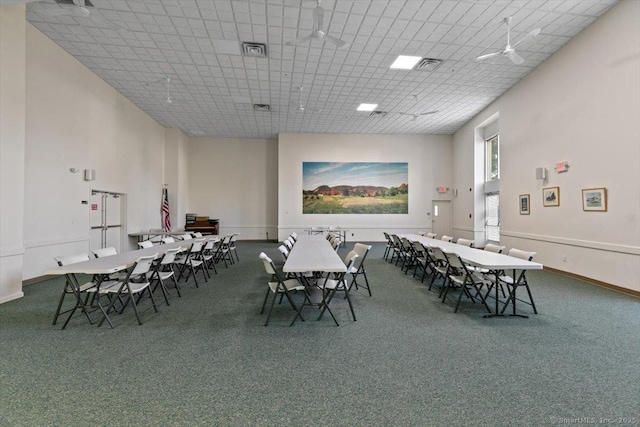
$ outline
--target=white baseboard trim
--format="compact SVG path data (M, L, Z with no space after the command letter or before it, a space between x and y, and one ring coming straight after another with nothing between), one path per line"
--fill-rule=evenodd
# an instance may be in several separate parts
M608 243L582 240L551 236L525 233L510 231L500 229L500 236L519 238L520 239L540 241L548 243L580 247L597 250L627 254L640 256L640 247L636 246L621 245Z
M14 246L16 247L0 248L0 258L10 257L13 256L24 255L25 251L25 247L19 246Z
M67 238L62 238L42 240L33 240L25 242L25 247L28 249L65 244L80 242L87 242L90 240L90 236L86 235L81 236L75 236Z
M331 225L346 230L381 230L406 229L427 230L431 230L431 227L424 226L408 225L396 225L374 226L353 226ZM280 230L299 229L310 229L313 227L319 227L316 223L315 225L281 225L276 227ZM323 227L329 227L328 225Z
M24 293L22 291L11 295L0 297L0 304L1 304L17 299L24 297Z

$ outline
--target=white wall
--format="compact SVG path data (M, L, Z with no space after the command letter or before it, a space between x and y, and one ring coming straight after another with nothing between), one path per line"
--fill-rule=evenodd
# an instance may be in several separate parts
M226 139L190 138L188 150L189 155L188 168L189 198L187 211L220 220L220 234L240 233L239 239L244 240L267 239L274 239L277 231L278 167L278 142L274 140L258 139Z
M188 156L189 138L178 129L170 129L165 129L164 157L164 170L165 174L164 183L168 185L169 191L169 200L171 220L171 225L173 230L183 229L185 225L185 215L187 211L189 187L188 182Z
M405 232L428 231L431 225L430 213L433 199L450 199L450 193L441 198L435 191L437 186L452 186L452 139L450 135L350 135L328 134L280 134L278 149L279 176L278 213L279 241L285 238L293 231L300 232L312 226L339 226L350 230L348 240L375 241L385 240L382 231ZM354 215L302 214L302 162L409 162L409 214Z
M640 45L640 2L623 0L461 129L454 136L456 173L455 180L457 186L474 187L468 171L474 164L474 130L492 115L499 112L501 144L501 226L502 244L538 252L536 259L547 266L638 291L640 287ZM582 212L581 188L606 187L609 193L609 212ZM542 187L559 186L561 206L552 208L542 206ZM519 215L517 198L520 194L531 194L531 215ZM474 228L473 221L462 212L455 212L455 225L460 228ZM544 183L535 179L535 167L546 167L549 171L548 181ZM560 174L553 170L555 163L567 160L570 164L569 172ZM474 196L466 191L460 203L469 209Z
M128 230L133 231L160 227L161 188L163 181L164 151L164 128L147 115L31 25L27 23L26 100L26 158L24 172L18 176L25 176L24 225L24 244L26 248L22 278L27 279L43 275L46 269L54 266L53 256L84 252L89 250L89 205L82 205L82 200L90 200L91 189L103 190L126 193L128 210L127 220ZM69 167L96 169L95 182L84 182L82 173L70 174ZM131 241L127 238L123 248L131 247Z
M2 209L0 219L0 303L22 297L22 272L24 248L23 237L25 133L25 59L26 52L25 17L25 5L10 7L2 7L0 14L0 191L0 205Z

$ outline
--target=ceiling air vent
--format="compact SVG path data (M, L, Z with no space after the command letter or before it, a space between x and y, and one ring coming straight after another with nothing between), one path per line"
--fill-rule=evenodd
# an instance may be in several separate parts
M372 111L369 116L372 117L383 117L388 113L385 111Z
M266 104L254 104L254 110L257 111L264 111L269 112L270 110L270 105Z
M422 58L414 68L414 70L423 71L435 71L444 61L440 59L428 58Z
M258 57L267 58L267 48L265 44L252 42L242 42L242 50L243 56Z

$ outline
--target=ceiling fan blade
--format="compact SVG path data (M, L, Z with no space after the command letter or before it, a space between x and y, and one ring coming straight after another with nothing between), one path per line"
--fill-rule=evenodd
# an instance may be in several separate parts
M523 63L524 63L524 59L518 54L514 51L509 51L511 52L507 52L506 55L514 64L519 65Z
M502 52L494 52L496 53L492 53L479 56L475 59L478 61L480 61L484 60L498 56L502 54Z
M313 38L312 34L307 36L296 39L292 41L287 42L284 44L291 46L297 46L302 44L312 39Z
M318 5L313 11L313 32L319 31L323 31L324 9L320 6Z
M541 28L536 28L527 34L518 41L512 46L514 49L521 44L526 41L530 39L539 35L541 31Z
M427 115L434 114L439 112L439 110L433 110L435 111L431 111L422 113L418 113L418 115L422 116L423 115Z
M322 38L334 43L337 47L342 47L348 45L348 43L347 42L337 38L330 36L326 35Z

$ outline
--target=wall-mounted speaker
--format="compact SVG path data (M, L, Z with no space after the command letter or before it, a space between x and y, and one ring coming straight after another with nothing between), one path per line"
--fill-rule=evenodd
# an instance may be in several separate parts
M546 168L542 167L538 168L536 168L536 179L541 180L542 180L546 179L547 175L546 172Z
M84 180L87 181L95 181L95 169L85 169L84 172Z

